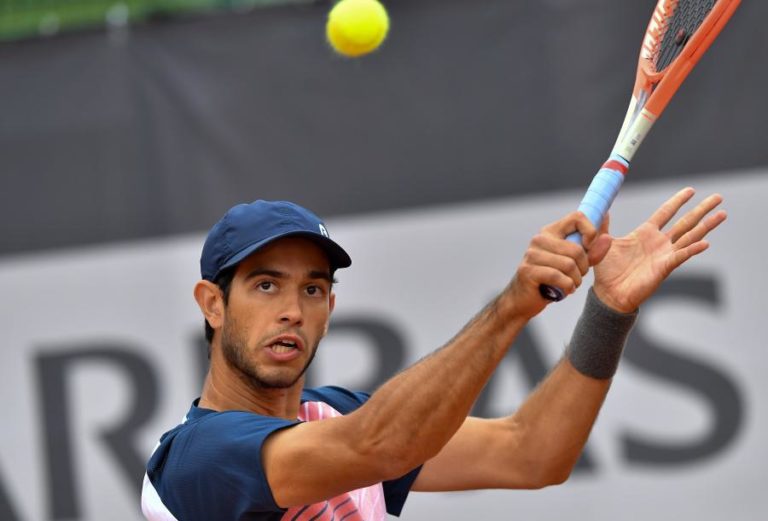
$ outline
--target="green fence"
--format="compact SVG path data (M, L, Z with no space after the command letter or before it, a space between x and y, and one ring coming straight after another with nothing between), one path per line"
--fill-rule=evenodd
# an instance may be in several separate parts
M112 25L123 25L155 15L200 12L236 9L240 10L278 4L301 3L309 3L313 0L0 0L0 40L14 40L31 37L52 35L64 31Z

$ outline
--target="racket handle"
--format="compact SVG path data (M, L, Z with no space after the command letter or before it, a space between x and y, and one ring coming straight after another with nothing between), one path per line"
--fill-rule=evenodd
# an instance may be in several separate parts
M612 154L595 176L580 204L578 210L585 214L590 222L598 229L601 225L604 217L620 189L629 166L628 162L617 154ZM542 284L539 289L542 297L548 300L557 302L565 298L565 292L557 287ZM568 235L566 239L582 246L582 238L580 233L576 231Z

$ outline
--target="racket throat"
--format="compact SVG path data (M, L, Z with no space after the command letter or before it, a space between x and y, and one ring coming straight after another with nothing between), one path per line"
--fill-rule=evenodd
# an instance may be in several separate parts
M656 116L643 107L638 110L630 112L633 116L626 121L612 150L611 156L618 155L629 163L652 127L657 118Z

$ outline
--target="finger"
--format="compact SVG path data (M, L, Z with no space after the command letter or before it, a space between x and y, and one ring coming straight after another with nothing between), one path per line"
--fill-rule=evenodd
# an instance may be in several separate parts
M722 196L718 194L712 194L678 220L666 234L674 244L678 239L690 231L699 224L703 217L720 204L723 200Z
M532 266L529 271L531 278L539 285L548 285L562 290L566 295L570 295L576 291L577 287L571 278L568 277L558 270L554 268L545 266Z
M724 222L727 218L727 214L723 209L707 217L696 225L693 229L688 232L675 242L675 248L684 248L703 239L707 234Z
M668 268L668 273L670 273L691 258L701 253L709 248L709 243L703 240L694 243L684 248L675 251L671 256Z
M580 245L554 235L539 234L532 240L531 245L530 254L536 253L537 251L546 252L567 258L574 262L578 270L582 275L586 274L589 268L589 263L586 251Z
M587 245L593 240L596 233L594 226L582 212L578 211L574 211L563 218L548 225L541 230L543 234L553 235L559 238L563 238L577 230L582 236L582 244Z
M678 192L659 207L647 221L661 230L674 216L685 203L695 194L695 190L691 187L687 187Z
M529 251L527 260L530 265L540 266L555 269L570 279L569 287L572 284L577 287L581 285L583 275L586 271L582 272L576 260L570 257L553 253L548 251L538 249ZM586 254L583 254L584 260L586 264Z
M577 230L582 235L582 244L585 249L589 249L598 235L598 230L593 223L589 220L585 214L578 212L578 217L576 221Z

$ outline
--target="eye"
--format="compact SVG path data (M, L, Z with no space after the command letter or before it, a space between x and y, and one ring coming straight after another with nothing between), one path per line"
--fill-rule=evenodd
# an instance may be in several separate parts
M271 281L262 281L257 284L258 289L265 292L270 292L274 291L275 287L275 284Z
M306 288L306 293L310 296L322 296L324 289L319 286L315 285L311 285Z

